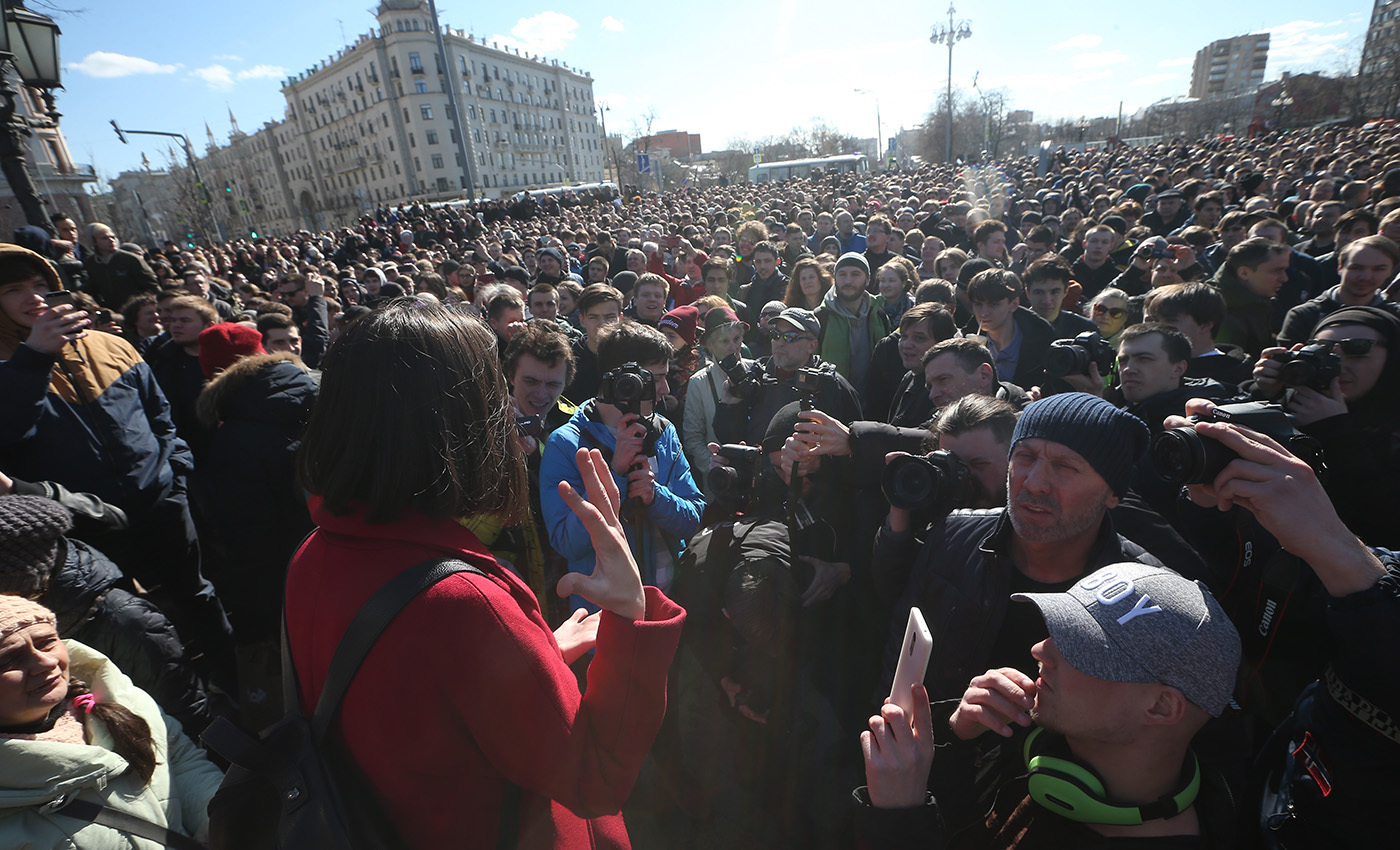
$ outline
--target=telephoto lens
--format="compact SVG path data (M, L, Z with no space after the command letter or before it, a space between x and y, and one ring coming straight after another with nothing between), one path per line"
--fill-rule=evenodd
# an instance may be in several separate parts
M882 489L891 507L912 511L918 511L932 508L937 514L946 514L955 508L970 502L972 493L972 479L968 469L954 454L940 450L926 456L899 456L887 463L882 479Z

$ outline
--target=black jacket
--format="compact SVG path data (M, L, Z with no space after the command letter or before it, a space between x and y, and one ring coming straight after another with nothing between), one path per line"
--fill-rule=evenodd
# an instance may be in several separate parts
M1026 390L1043 383L1045 355L1057 335L1052 325L1028 308L1020 307L1013 314L1013 319L1022 336L1015 375L998 375L999 379L1009 381Z
M891 619L891 642L887 644L884 684L891 682L909 608L918 605L934 632L935 646L925 681L932 701L961 698L971 678L986 671L989 657L1009 604L1012 530L1009 518L1002 510L958 510L929 528L921 547L911 533L896 534L883 525L876 538L872 568L876 591L883 600L894 604ZM1118 562L1135 560L1154 565L1161 563L1135 543L1116 534L1112 520L1105 516L1084 573Z
M299 542L313 529L301 486L297 483L294 470L295 455L317 388L310 376L287 353L245 357L210 383L199 400L202 419L218 423L196 477L196 496L207 524L203 538L213 577L233 616L236 636L241 644L277 637L286 565Z
M149 693L165 711L176 717L194 739L211 721L203 686L191 667L181 640L165 614L148 600L129 591L130 585L118 566L99 551L78 540L64 539L59 549L59 565L41 602L55 613L60 634L80 642L106 655L138 686Z

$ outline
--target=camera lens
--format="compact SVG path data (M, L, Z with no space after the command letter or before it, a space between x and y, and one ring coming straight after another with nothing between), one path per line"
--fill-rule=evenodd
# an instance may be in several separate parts
M706 480L711 493L720 498L731 498L743 495L742 483L739 475L734 469L718 466L709 470Z
M1087 374L1089 365L1089 352L1077 344L1067 344L1063 345L1051 345L1045 356L1045 372L1052 377L1063 377L1073 374Z
M1150 448L1150 456L1153 467L1161 478L1168 482L1181 485L1211 483L1230 461L1238 456L1216 440L1202 438L1192 427L1186 427L1167 431L1154 436Z
M1310 360L1293 359L1283 365L1280 370L1279 377L1280 382L1287 386L1306 386L1312 382L1317 370L1315 365Z
M924 457L900 457L891 461L886 467L882 482L883 491L892 507L908 510L917 510L930 504L935 500L941 481L941 472Z
M635 402L642 398L644 388L641 380L638 376L631 374L623 374L617 378L614 384L614 394L618 401L625 402Z

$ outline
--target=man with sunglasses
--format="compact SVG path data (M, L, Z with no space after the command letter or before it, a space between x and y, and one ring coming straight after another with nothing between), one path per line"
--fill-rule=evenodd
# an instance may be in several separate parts
M812 312L802 308L788 307L771 321L768 333L772 354L758 360L759 372L751 388L740 394L728 380L714 419L715 434L720 443L760 444L774 415L787 404L807 398L810 392L799 383L800 370L820 370L820 378L812 371L806 376L815 382L814 406L845 423L861 418L861 400L851 383L833 369L821 369L824 363L817 353L821 324Z

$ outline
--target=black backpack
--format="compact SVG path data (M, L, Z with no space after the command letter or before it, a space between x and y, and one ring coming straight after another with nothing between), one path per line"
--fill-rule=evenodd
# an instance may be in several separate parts
M391 579L358 611L336 648L312 719L302 715L297 679L288 645L284 613L282 651L285 716L255 740L226 718L218 718L201 736L206 746L232 764L209 806L211 846L216 850L388 850L403 846L376 800L374 792L349 755L326 736L355 673L382 632L410 600L448 576L462 571L486 575L480 568L452 558L419 563ZM510 785L502 814L499 847L515 846L520 788Z

